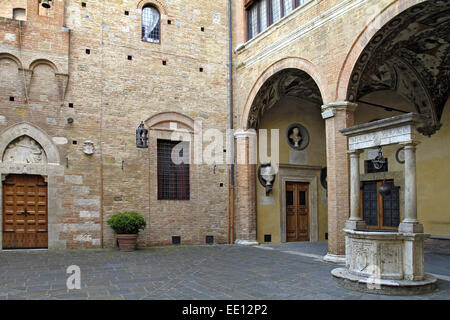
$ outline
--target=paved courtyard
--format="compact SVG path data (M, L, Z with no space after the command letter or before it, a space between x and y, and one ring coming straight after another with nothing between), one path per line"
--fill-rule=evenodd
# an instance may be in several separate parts
M323 262L318 258L326 253L327 243L309 244L295 243L278 245L265 245L257 247L221 246L184 246L152 248L129 253L122 253L116 250L72 251L0 251L0 299L207 299L284 299L364 299L450 299L450 255L448 250L427 250L427 272L440 275L437 290L431 294L409 297L395 297L365 294L350 291L338 287L329 273L336 265ZM81 272L81 289L69 291L66 286L67 277L71 276L65 272L70 265L79 265Z

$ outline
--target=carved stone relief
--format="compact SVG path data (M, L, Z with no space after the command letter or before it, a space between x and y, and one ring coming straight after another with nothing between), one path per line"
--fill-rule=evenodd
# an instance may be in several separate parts
M85 141L83 145L83 152L87 155L92 155L94 153L95 149L94 143L92 141L88 140L89 141Z
M47 158L45 152L41 146L34 140L28 136L23 136L18 138L8 145L3 155L2 161L10 163L28 163L43 164L47 163Z

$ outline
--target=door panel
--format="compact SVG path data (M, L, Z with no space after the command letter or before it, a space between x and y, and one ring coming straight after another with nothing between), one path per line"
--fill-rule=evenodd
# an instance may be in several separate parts
M3 249L24 248L48 248L48 226L47 185L43 177L39 176L23 175L9 175L3 183Z
M309 241L309 191L309 183L300 183L288 182L286 186L286 233L288 242L301 241Z

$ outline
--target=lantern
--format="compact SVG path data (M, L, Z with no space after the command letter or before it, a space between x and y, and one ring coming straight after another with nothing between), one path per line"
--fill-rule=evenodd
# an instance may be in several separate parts
M388 183L384 180L382 185L380 186L379 191L379 192L383 197L388 196L391 194L392 190L392 184L390 183Z
M136 131L136 144L137 148L148 148L148 131L149 130L145 129L144 124L142 121L141 123Z

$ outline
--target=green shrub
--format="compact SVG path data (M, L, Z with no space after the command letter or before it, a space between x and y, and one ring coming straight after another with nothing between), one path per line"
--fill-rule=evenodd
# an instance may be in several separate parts
M140 230L143 230L146 226L146 221L142 216L135 212L121 212L114 215L107 220L108 225L118 234L138 234Z

